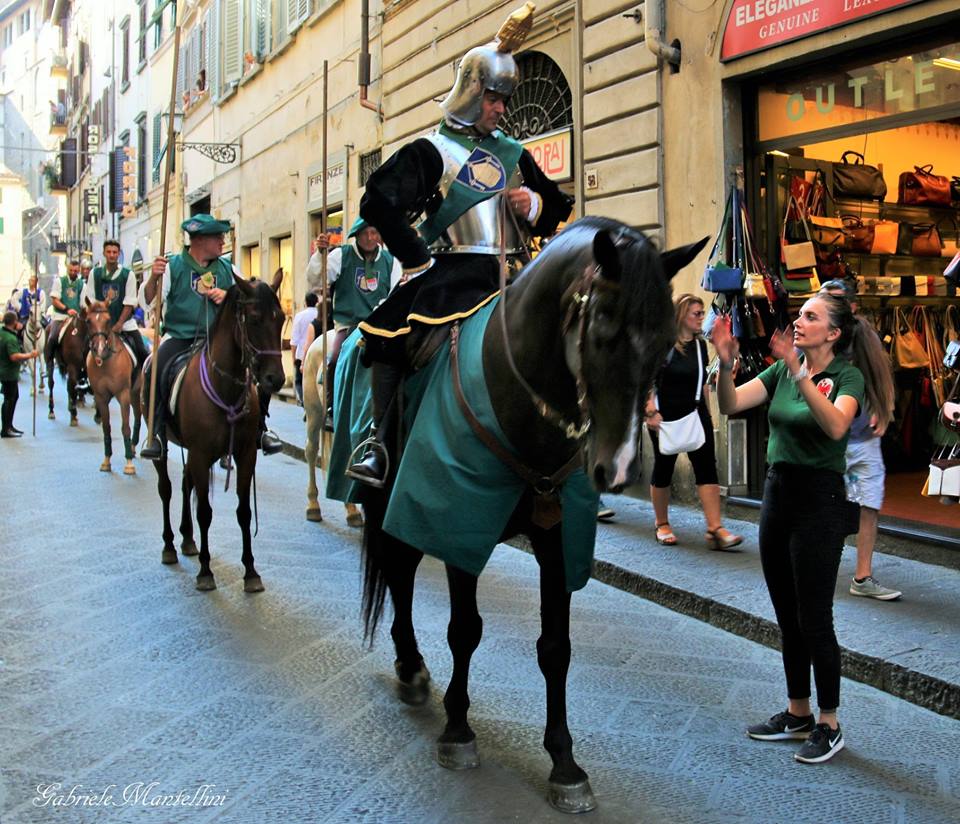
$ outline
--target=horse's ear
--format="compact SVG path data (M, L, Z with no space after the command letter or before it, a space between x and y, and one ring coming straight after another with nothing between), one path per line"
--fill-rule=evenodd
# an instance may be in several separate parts
M238 276L234 271L233 277L235 285L245 294L250 295L254 288L251 283L242 277Z
M271 288L278 297L279 299L279 291L281 286L284 273L282 267L279 267L274 274L271 284Z
M616 281L620 281L621 269L620 258L613 240L608 232L603 229L596 233L593 243L593 250L594 258L600 268L602 276L608 279Z
M695 243L662 252L660 256L665 275L668 281L696 257L710 239L708 236Z

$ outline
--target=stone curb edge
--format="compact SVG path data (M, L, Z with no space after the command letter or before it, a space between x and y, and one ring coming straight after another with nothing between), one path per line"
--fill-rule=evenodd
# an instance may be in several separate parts
M603 560L595 560L591 577L598 581L757 643L779 650L778 629L774 622L704 596L678 588ZM945 716L960 719L960 686L882 658L851 650L841 645L843 675ZM282 440L284 454L305 463L305 454L303 448ZM513 547L532 554L532 549L524 538L506 542Z

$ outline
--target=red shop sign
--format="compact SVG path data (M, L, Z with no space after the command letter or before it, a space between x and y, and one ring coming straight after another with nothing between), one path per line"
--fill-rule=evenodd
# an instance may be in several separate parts
M726 61L823 31L859 21L870 16L921 1L917 0L735 0L726 23L720 57L721 61Z

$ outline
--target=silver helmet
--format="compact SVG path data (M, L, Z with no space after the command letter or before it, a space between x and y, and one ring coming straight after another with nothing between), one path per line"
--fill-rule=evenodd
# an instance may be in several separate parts
M444 101L440 104L446 118L452 125L473 126L480 120L484 92L489 90L508 97L513 93L519 80L518 68L511 52L521 45L532 25L534 6L533 2L527 2L507 19L493 42L469 50L460 61L454 85Z

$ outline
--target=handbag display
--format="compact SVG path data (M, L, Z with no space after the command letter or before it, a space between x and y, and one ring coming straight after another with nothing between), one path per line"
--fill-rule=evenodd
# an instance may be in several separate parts
M931 163L924 166L915 166L913 172L907 171L900 174L898 189L898 203L909 205L942 206L949 207L951 203L951 192L950 181L947 177L933 174L933 167Z
M741 290L743 283L741 224L739 218L739 205L738 190L734 186L727 200L721 226L707 262L701 283L702 288L707 291L718 293L735 292ZM733 266L721 259L724 245L732 228L732 248ZM738 219L731 219L731 213L736 213Z
M876 221L873 225L874 234L873 243L870 250L870 254L896 254L899 231L899 225L896 221L882 220Z
M941 242L941 257L952 258L960 251L960 227L955 219L950 217L946 217L937 222L937 228ZM951 226L946 230L942 230L940 226L946 222Z
M863 155L854 151L846 151L842 154L840 163L834 165L833 169L834 183L834 196L838 198L869 199L883 200L887 193L887 187L882 174L877 167L865 164ZM847 156L854 156L854 162L848 162Z
M929 359L923 343L910 322L898 306L894 310L893 341L892 348L894 363L897 369L923 369L929 367Z
M683 452L688 453L700 448L705 443L706 437L699 413L698 408L679 419L671 421L661 421L659 428L659 451L665 455L674 455ZM696 407L699 406L702 390L703 356L701 342L694 340L697 350L698 366L696 376L697 386L695 396ZM658 399L655 395L654 402L655 406L659 408Z
M928 476L924 494L931 496L936 496L956 498L960 495L960 446L954 445L941 446L931 460L928 471Z
M950 188L952 201L960 203L960 176L953 176L950 183Z

